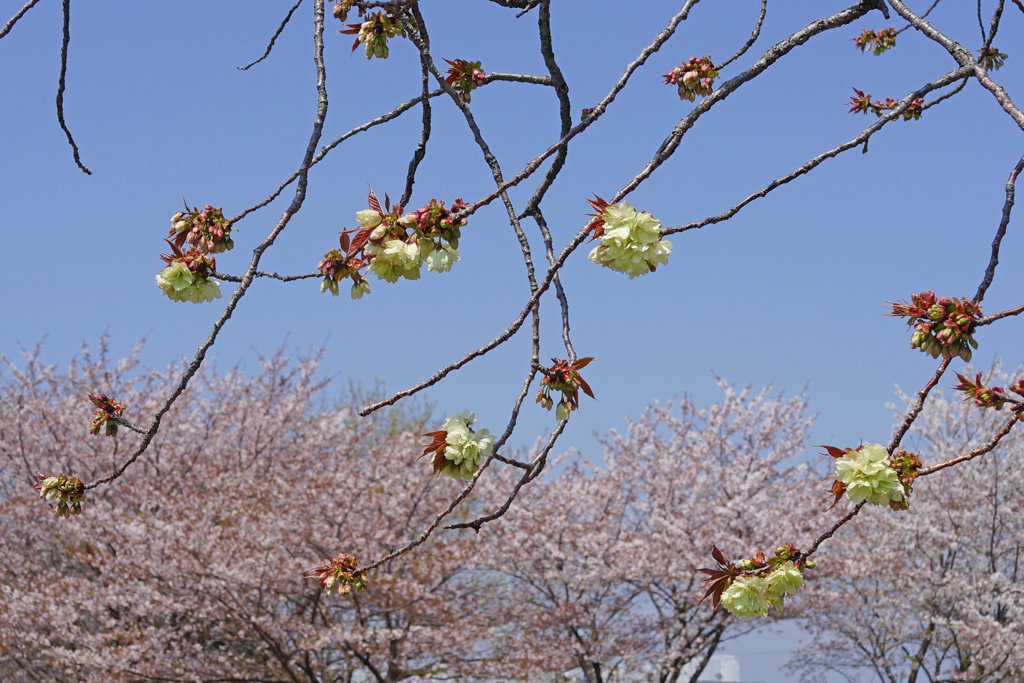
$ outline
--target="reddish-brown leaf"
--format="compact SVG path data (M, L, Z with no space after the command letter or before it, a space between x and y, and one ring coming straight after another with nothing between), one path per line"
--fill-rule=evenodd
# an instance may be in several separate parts
M833 494L834 498L833 502L826 511L830 510L836 506L846 491L846 486L837 479L827 493Z
M346 232L342 232L340 236L340 244L341 250L347 254L349 252L350 240L349 236Z
M365 244L373 230L363 228L357 232L351 244L349 254L354 253Z
M724 566L728 564L728 562L723 553L713 544L712 555L713 557L719 564Z
M594 360L594 357L585 357L575 361L571 366L573 370L577 370L581 369L585 367Z
M837 459L846 454L846 450L837 448L831 446L821 445L817 447L821 447L826 449L828 455L833 458Z
M581 376L577 376L577 380L581 389L589 396L593 399L597 400L588 384Z
M369 208L381 214L385 213L382 209L381 205L377 197L370 186L368 200Z
M702 602L710 596L712 597L712 601L713 609L717 609L720 603L722 593L730 584L734 573L730 570L716 570L703 568L696 570L709 575L709 577L701 587L707 589L700 602Z

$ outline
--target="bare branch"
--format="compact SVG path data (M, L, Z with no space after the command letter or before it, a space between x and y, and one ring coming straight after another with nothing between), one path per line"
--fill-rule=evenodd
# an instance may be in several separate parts
M561 420L550 436L546 445L530 465L515 486L503 505L494 513L476 519L470 522L445 525L444 529L454 529L471 528L478 532L483 524L496 520L505 515L523 486L533 481L543 471L549 454L555 443L567 424L569 420Z
M63 98L65 87L65 80L67 68L67 55L70 38L70 0L63 0L63 40L61 52L61 64L59 77L58 90L56 96L56 107L58 121L72 148L74 161L79 168L88 175L92 174L91 170L84 166L80 158L79 150L65 121L63 107Z
M571 104L568 96L569 88L555 58L552 44L550 20L550 0L541 3L538 22L542 55L549 72L548 82L555 87L559 103L559 112L561 127L559 135L563 139L572 128ZM528 201L523 213L524 218L534 213L563 166L568 152L568 144L559 149L543 180Z
M775 189L809 172L826 160L867 142L873 134L890 122L899 118L902 114L915 100L936 89L946 86L972 72L971 67L961 67L926 85L905 97L896 108L886 114L853 139L815 157L789 174L774 181L762 189L750 195L723 213L681 226L665 228L662 232L667 235L703 227L730 219L744 207L755 200L765 196Z
M287 14L270 40L268 45L265 51L261 57L245 66L239 67L235 67L239 70L247 70L251 67L267 58L269 55L277 39L283 31L293 14L304 0L297 0Z
M990 324L1000 319L1018 315L1024 311L1024 305L1016 308L1004 311L978 319L976 326L982 326Z
M998 30L1004 6L1004 0L999 0L997 7L991 19L988 37L984 39L984 43L983 47L986 49L990 48Z
M700 0L687 0L681 10L673 17L668 26L659 33L651 44L642 50L637 59L627 65L624 73L610 91L592 110L590 116L525 166L523 170L487 196L469 205L459 216L463 217L468 216L500 196L503 191L515 186L533 174L546 159L568 144L571 139L588 128L601 117L608 106L625 86L633 73L673 35L679 23L687 18L690 9Z
M561 283L560 276L556 273L553 280L555 286L556 296L560 302L562 322L562 340L571 363L576 361L577 356L570 339L569 307L568 300ZM552 238L546 222L539 207L531 214L540 228L546 249L546 253L550 266L554 267L555 258L553 253Z
M416 172L426 153L426 147L431 131L431 106L429 100L429 68L421 55L422 109L422 129L421 136L409 165L407 174L406 185L399 204L405 206L411 199ZM417 22L417 27L424 42L429 48L429 38L423 18L416 4L411 8Z
M618 201L635 189L674 153L686 133L704 113L736 91L740 86L762 73L769 67L796 47L805 43L812 37L826 31L850 24L874 9L878 8L877 0L864 0L855 6L814 22L768 49L760 59L744 72L724 83L696 106L691 112L680 121L663 143L647 166L625 187L616 194L614 201Z
M7 35L20 18L39 2L39 0L31 0L26 4L0 29L0 39Z
M313 159L310 166L317 164L333 149L346 140L373 127L380 125L396 118L422 101L424 97L421 95L399 105L389 112L366 123L352 129L328 145L324 146ZM283 190L300 176L301 171L296 171L269 196L262 201L250 207L231 219L231 223L235 223L249 214L267 205L277 198ZM443 90L438 89L429 93L428 97L432 98L443 94Z
M927 476L941 470L972 459L991 451L996 447L1001 439L1008 434L1015 424L1021 420L1019 414L1015 413L1012 416L994 436L991 440L984 445L949 461L938 464L920 471L917 476L920 477Z
M940 379L951 362L951 358L944 358L941 362L933 376L918 393L918 400L908 413L893 439L887 449L890 455L899 447L901 441L916 419L919 415L930 392L937 384Z
M497 72L493 72L486 75L484 81L485 84L497 81L517 82L541 85L550 86L554 85L550 77L530 74L518 74Z
M856 516L864 506L866 502L860 502L853 509L826 531L816 538L807 551L800 553L798 561L802 561L814 554L823 542L833 536L836 531Z
M162 419L185 389L204 361L207 352L214 344L219 334L253 281L261 257L285 228L294 214L300 210L305 198L308 174L322 130L328 107L326 87L326 74L323 57L324 0L314 0L315 29L314 34L314 60L317 71L318 104L312 132L300 170L294 198L276 225L264 241L255 248L249 266L207 339L202 343L172 392L155 414L139 445L122 466L116 469L109 475L86 485L84 489L91 489L120 477L127 469L147 448L159 430Z
M958 86L950 91L938 97L934 100L921 106L921 112L923 112L954 96L963 90L970 78L964 78Z
M767 0L762 0L759 17L749 40L731 57L715 67L716 69L720 71L740 57L755 43L759 36L766 14Z
M982 281L973 300L976 304L981 302L993 280L995 270L998 264L999 249L1009 223L1012 208L1015 202L1015 183L1018 176L1024 168L1024 155L1011 172L1005 187L1005 200L1002 212L1002 218L991 246L991 256Z
M1009 114L1022 130L1024 130L1024 113L1014 104L1009 96L1002 87L991 79L982 65L975 60L971 52L958 43L952 40L937 30L928 22L922 18L915 15L899 0L889 0L892 7L918 30L934 41L942 45L961 66L972 66L976 77L983 86L990 91L1005 111Z
M262 271L257 271L253 277L263 277L280 280L284 282L288 282L306 279L323 277L322 273L317 272L295 275L288 275L282 276L275 272L271 273ZM242 282L244 276L239 276L222 273L214 271L211 275L217 279L232 282Z

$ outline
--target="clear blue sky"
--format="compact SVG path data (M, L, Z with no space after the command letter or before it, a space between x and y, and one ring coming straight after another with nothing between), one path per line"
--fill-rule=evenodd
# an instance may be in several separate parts
M973 296L987 260L1008 173L1024 150L1021 132L973 80L963 93L914 122L891 124L872 139L867 155L853 150L745 209L730 222L675 236L670 265L637 280L594 266L581 248L563 270L577 352L598 358L584 373L600 401L584 400L561 441L595 460L602 456L591 433L623 428L648 402L689 394L702 404L720 398L713 377L795 393L806 387L816 421L810 442L842 445L884 441L890 433L894 384L915 392L935 368L932 360L910 348L905 324L884 316L886 303L929 288L946 295ZM43 0L0 43L0 225L4 235L0 350L10 355L45 338L45 359L65 365L82 342L108 331L119 354L147 335L143 362L158 366L194 352L226 300L203 306L172 303L160 295L154 280L170 216L182 203L223 205L228 216L262 199L298 167L310 131L316 99L310 2L298 11L268 59L245 73L234 68L258 57L291 3L197 2L150 3L78 2L73 5L65 113L92 177L77 170L53 110L61 40L60 2ZM257 282L212 350L221 369L290 347L325 347L323 370L331 376L401 390L496 336L518 314L528 292L517 244L499 202L472 216L460 246L462 258L451 273L390 285L374 280L372 294L357 302L319 294L316 282ZM904 24L873 12L853 26L812 39L703 117L671 159L629 199L670 226L714 215L819 153L853 137L874 119L845 113L852 87L898 99L956 66L945 52L911 30L900 35L897 48L881 57L860 54L850 41L862 29ZM640 70L603 119L572 144L565 170L543 204L559 249L584 223L590 193L611 196L641 169L676 122L691 109L660 76L688 57L709 54L720 62L747 39L757 17L757 0L704 0L667 45ZM365 204L366 184L397 198L419 130L418 108L396 121L344 143L311 172L307 203L262 262L265 270L308 273ZM555 51L570 87L574 116L599 100L678 8L678 2L554 2ZM543 73L534 12L517 21L513 11L478 1L435 0L422 3L436 57L482 60L485 71ZM326 43L330 104L324 143L419 93L419 64L412 44L396 40L389 60L365 60L331 18ZM496 82L472 94L477 119L508 177L557 138L557 101L549 88ZM500 432L529 363L528 326L506 346L458 371L427 393L442 415L469 407L490 430ZM411 204L484 196L494 185L459 113L449 100L435 99L434 130ZM732 78L779 40L812 20L848 6L841 2L774 1L757 44L722 76ZM1018 216L1004 242L1002 264L985 303L986 313L1021 304L1023 235ZM996 46L1011 56L994 78L1024 104L1024 15L1008 3ZM272 206L240 222L236 251L218 258L219 269L238 274L291 198L290 189ZM983 368L1000 355L1011 368L1024 361L1021 319L982 330L975 364ZM974 51L982 44L972 4L945 1L930 16L939 27ZM530 403L511 444L530 444L555 418ZM563 354L553 295L543 305L542 358ZM535 184L529 181L511 195L520 209ZM525 222L540 261L540 236ZM4 18L24 3L3 1Z

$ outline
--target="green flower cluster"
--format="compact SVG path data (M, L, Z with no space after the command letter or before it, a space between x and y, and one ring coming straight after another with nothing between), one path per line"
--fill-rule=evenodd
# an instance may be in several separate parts
M475 421L475 415L466 409L453 416L448 416L440 431L425 434L434 440L425 448L423 455L432 454L431 462L435 474L445 474L455 479L470 479L479 468L481 461L491 450L497 438L486 429L473 430L471 426Z
M381 11L368 15L367 20L359 24L347 24L348 28L338 32L357 36L352 48L353 53L361 43L365 45L365 53L368 60L374 57L385 59L389 56L388 39L398 36L405 37L406 33L399 18L388 15ZM335 6L336 16L347 15L348 6L346 2Z
M844 485L847 496L854 503L866 502L870 504L888 505L902 501L906 495L906 491L897 471L890 465L888 452L884 446L877 444L866 444L855 450L849 449L840 457L836 459L836 479Z
M672 243L661 239L661 223L646 212L637 212L629 202L624 201L611 205L604 203L593 228L595 237L601 243L592 250L588 257L592 262L628 275L630 279L656 270L658 264L667 264L672 247ZM601 204L590 201L596 208Z
M163 293L173 301L198 303L211 301L221 297L219 283L209 277L215 269L215 259L202 253L199 249L193 247L187 253L162 257L168 264L156 277L157 284Z
M371 230L362 251L369 260L369 271L391 284L401 278L415 280L420 277L421 268L425 263L428 270L440 273L451 271L452 265L461 258L457 249L462 227L466 224L466 219L454 220L452 213L466 207L461 200L457 198L450 211L442 203L433 198L429 205L399 217L397 210L385 214L371 208L358 213L357 218L363 228Z
M479 467L481 459L488 454L497 438L486 429L473 430L471 426L475 421L475 415L467 410L459 411L455 416L449 416L441 429L446 432L444 456L445 461L442 473L457 479L470 479Z
M762 617L767 615L768 606L773 606L776 610L783 611L785 598L793 596L804 583L802 566L796 565L791 559L776 564L775 568L765 576L760 575L748 576L737 576L723 592L721 598L721 604L732 614L741 618Z

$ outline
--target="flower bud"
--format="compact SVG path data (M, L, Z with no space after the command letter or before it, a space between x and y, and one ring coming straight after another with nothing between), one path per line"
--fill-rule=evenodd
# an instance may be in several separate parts
M560 421L569 419L569 408L564 400L558 403L556 410L556 418Z

